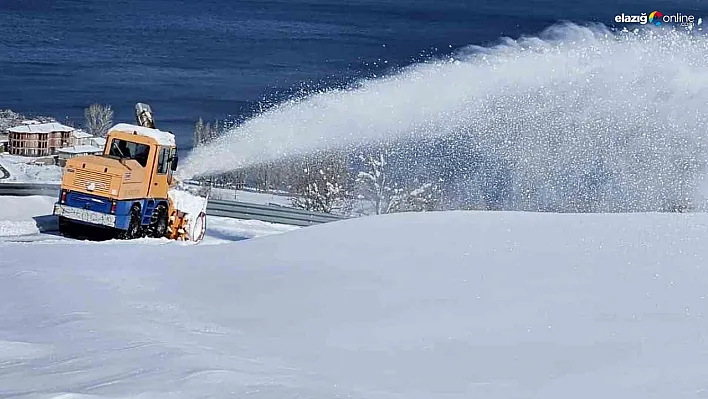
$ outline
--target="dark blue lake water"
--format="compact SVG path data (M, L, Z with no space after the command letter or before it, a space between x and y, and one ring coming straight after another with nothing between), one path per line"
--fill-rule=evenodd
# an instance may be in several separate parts
M0 109L9 108L28 114L48 115L81 123L84 107L95 102L113 105L117 121L133 121L133 104L139 101L151 103L161 128L174 130L183 149L190 144L194 122L201 116L206 120L244 117L264 98L275 98L304 84L326 86L406 64L472 44L492 44L502 36L532 35L560 20L613 24L615 14L648 12L708 14L708 3L704 0L663 1L617 0L552 1L548 0L480 1L446 0L160 0L0 0Z

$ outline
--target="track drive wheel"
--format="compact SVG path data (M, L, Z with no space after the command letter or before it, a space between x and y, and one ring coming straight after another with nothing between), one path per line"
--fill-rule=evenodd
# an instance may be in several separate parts
M121 230L119 234L119 239L132 239L139 238L143 237L145 232L141 224L141 215L140 206L136 204L132 206L130 213L130 220L129 225L127 230Z
M153 212L153 216L151 220L150 231L150 236L156 238L162 238L167 236L168 228L168 211L166 205L158 205Z
M76 235L76 226L71 220L67 218L62 216L58 216L58 226L60 234L65 237L70 238L74 238Z

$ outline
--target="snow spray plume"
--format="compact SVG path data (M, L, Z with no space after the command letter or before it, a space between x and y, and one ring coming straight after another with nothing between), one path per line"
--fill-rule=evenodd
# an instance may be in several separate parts
M578 187L572 188L576 178L593 179L595 210L658 210L670 203L695 207L702 199L701 177L706 159L705 135L708 130L708 38L692 31L650 28L632 32L614 32L602 26L563 24L548 29L541 36L506 41L492 48L469 47L451 59L414 65L394 76L360 82L356 87L321 92L301 100L283 104L245 122L209 145L196 149L185 162L182 176L223 172L259 162L323 148L334 148L403 138L449 136L463 133L472 137L475 150L508 164L513 203L510 208L534 208L540 197L561 204L576 200Z

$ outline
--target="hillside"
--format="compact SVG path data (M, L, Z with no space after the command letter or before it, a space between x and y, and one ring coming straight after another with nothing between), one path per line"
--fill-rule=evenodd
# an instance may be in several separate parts
M694 398L708 395L704 372L707 323L703 313L706 302L708 214L631 214L597 215L451 212L392 215L355 219L217 246L146 245L142 243L13 244L0 246L0 397L65 398L195 398L199 397L310 398L599 398Z

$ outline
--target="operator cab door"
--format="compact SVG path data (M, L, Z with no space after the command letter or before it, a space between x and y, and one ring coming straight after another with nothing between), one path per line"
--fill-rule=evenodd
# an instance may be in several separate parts
M169 165L168 166L169 170L168 171L168 185L173 183L172 182L173 176L173 172L176 170L177 166L178 159L177 158L176 148L171 148L169 151L169 158L167 161Z
M150 196L153 198L166 198L169 186L168 177L171 174L169 161L170 153L170 148L158 146L157 148L156 161L154 164L154 169L152 174L153 178L151 184Z

